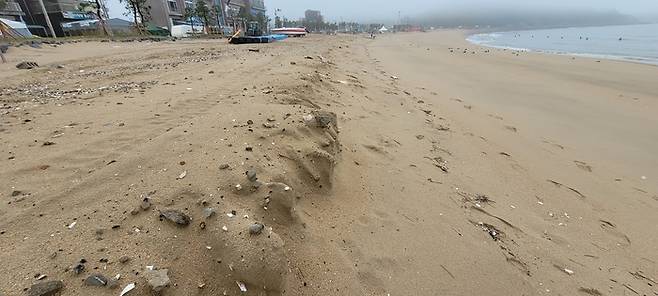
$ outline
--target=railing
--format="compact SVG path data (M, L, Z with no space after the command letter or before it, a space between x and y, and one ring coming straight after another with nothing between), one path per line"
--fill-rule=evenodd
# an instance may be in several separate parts
M4 9L0 9L0 11L5 12L15 13L17 12L22 15L23 13L21 8L19 4L15 2L7 2L5 7Z

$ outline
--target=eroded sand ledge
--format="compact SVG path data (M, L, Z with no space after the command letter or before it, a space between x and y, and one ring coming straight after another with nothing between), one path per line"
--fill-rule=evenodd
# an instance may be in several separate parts
M168 295L239 295L238 281L247 285L247 295L593 295L655 294L657 273L658 171L658 116L657 67L627 63L521 53L473 47L462 40L463 32L435 32L381 37L373 41L357 36L313 37L260 46L260 52L249 52L247 46L231 46L214 40L158 43L86 43L39 49L14 48L7 58L37 60L42 67L24 72L0 64L1 111L0 206L0 292L19 296L34 283L62 279L64 295L117 295L127 283L138 283L130 295L149 295L146 266L167 270L170 283L162 292ZM117 288L85 286L84 279L98 272L109 278L121 273ZM192 218L188 225L177 225L161 217L165 210L177 210ZM84 258L85 269L78 275L71 268ZM250 231L256 222L265 226L258 232Z

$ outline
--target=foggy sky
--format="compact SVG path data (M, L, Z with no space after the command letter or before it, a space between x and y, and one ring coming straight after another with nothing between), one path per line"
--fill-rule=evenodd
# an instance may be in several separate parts
M297 19L303 17L305 9L311 9L320 10L328 21L370 21L395 22L398 18L398 11L402 17L412 17L433 12L442 13L453 11L464 12L474 8L485 9L494 8L498 11L505 10L521 11L526 10L538 11L549 10L576 10L597 12L615 10L623 14L628 14L640 17L654 17L658 20L658 0L402 0L398 1L390 0L265 0L269 15L274 16L275 9L280 9L279 15L292 19ZM120 17L123 13L123 5L116 0L107 0L111 17Z
M519 10L536 10L571 9L597 12L608 10L616 10L621 13L642 16L653 13L658 15L658 0L402 0L398 1L386 0L333 0L329 1L305 0L265 0L269 11L279 8L284 16L292 18L302 17L306 8L321 10L328 19L335 21L344 20L366 21L373 20L396 20L400 11L402 17L410 17L431 12L437 12L453 10L462 11L475 7L484 8L496 8L500 10L510 9Z

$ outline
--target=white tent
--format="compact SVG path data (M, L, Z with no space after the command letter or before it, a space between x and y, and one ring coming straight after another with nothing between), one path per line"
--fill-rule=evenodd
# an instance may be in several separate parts
M383 27L379 29L380 34L381 33L384 33L389 31L385 26L381 26Z
M26 24L19 22L14 21L1 18L0 19L0 23L1 23L17 32L21 37L33 37L33 36L30 32ZM0 32L0 36L2 36L2 32Z

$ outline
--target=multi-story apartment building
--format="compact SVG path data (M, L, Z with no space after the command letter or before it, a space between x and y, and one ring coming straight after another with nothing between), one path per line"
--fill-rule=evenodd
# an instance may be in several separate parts
M185 7L195 8L197 0L149 0L148 3L151 8L151 23L157 26L170 29L172 25L184 24L189 22L185 18ZM264 0L202 0L207 2L207 6L212 9L215 7L221 7L221 11L218 12L219 22L222 26L226 25L231 26L237 17L241 8L251 7L251 14L256 15L260 13L266 14L266 9L264 4Z
M5 7L1 9L0 10L0 18L2 18L14 21L18 21L22 22L25 15L25 14L18 3L13 1L7 1Z

